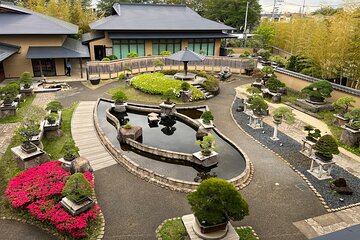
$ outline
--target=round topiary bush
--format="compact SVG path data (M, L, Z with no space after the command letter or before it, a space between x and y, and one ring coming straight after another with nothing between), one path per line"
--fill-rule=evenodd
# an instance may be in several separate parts
M188 195L188 201L194 214L202 225L208 226L222 223L229 220L238 221L242 220L245 216L249 215L248 205L241 195L232 184L224 180L217 178L210 178L203 181L196 190Z
M185 91L189 90L190 88L190 84L187 82L183 82L181 85L181 89Z
M279 80L277 78L275 74L271 74L273 75L266 81L265 86L267 88L272 92L275 92L276 93L280 88L285 87L285 84Z
M331 160L333 156L333 154L339 154L338 145L336 141L333 136L332 136L328 134L321 137L320 138L315 145L314 148L316 151L316 155L325 160Z
M214 120L214 117L211 111L206 111L202 113L201 118L202 119L204 123L209 124L210 122L210 121Z
M162 56L167 56L172 54L172 52L168 51L161 51L160 54Z
M23 84L25 89L29 89L31 87L32 83L32 78L30 72L23 72L20 77L19 79L20 83L22 83Z
M127 99L128 101L128 96L127 98L126 94L119 90L120 91L118 91L112 95L112 100L114 100L116 104L120 104L126 101Z
M62 190L62 194L68 198L70 200L74 202L77 202L87 197L91 196L91 195L93 191L92 187L88 180L84 177L83 173L76 173L72 175L66 183L64 189Z
M307 86L301 90L301 92L307 94L310 100L312 101L319 102L323 102L325 98L327 98L331 97L331 93L333 90L332 86L330 82L326 80L321 80Z
M133 58L138 57L138 54L135 52L129 52L127 55L128 58Z
M261 115L268 109L268 105L264 99L260 96L256 95L255 96L251 98L250 102L250 106L248 107L253 110L254 114Z
M52 101L48 103L46 109L48 111L54 112L55 113L62 109L63 109L63 108L62 104L58 101Z

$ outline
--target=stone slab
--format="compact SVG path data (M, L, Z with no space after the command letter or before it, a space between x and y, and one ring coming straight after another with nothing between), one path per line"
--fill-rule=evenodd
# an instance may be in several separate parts
M330 110L328 111L330 111L334 109L334 107L329 103L327 103L320 105L313 104L309 102L304 99L298 99L295 101L295 105L296 105L311 112L316 113L322 111Z

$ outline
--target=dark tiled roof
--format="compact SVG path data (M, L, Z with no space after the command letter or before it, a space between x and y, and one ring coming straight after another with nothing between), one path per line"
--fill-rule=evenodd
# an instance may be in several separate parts
M0 21L1 25L0 30L0 35L23 34L77 34L78 30L78 26L72 24L46 15L42 14L8 3L0 2L0 10L2 9L4 11L0 12Z
M234 30L231 27L203 18L192 10L184 5L140 4L115 4L113 8L115 15L104 18L90 24L90 27L95 30L174 30Z
M74 39L68 38L67 38L62 46L55 46L33 47L29 47L26 58L31 59L35 59L52 58L56 59L57 58L86 58L90 57L89 51L87 46L81 45L83 44L79 41Z
M96 31L94 32L93 32L82 34L82 41L83 43L87 43L87 42L103 38L105 37L104 33L100 31Z
M193 32L148 32L140 31L138 32L109 32L109 38L112 39L181 39L185 38L189 39L214 38L236 38L236 37L218 32L203 32L199 31Z
M21 48L18 46L2 43L0 43L0 62L4 61L7 58L11 56L17 52Z
M188 61L201 61L205 60L205 56L199 54L190 50L187 49L183 50L182 50L175 53L164 58L177 61L183 61L181 62Z

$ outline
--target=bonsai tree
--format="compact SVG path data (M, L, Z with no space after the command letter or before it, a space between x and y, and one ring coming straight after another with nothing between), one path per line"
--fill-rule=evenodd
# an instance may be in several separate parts
M201 153L205 156L209 156L215 148L215 137L211 134L206 135L208 136L204 136L202 140L197 140L197 144L199 145L201 149Z
M132 51L133 52L129 52L127 55L127 58L134 58L138 57L138 54L137 53Z
M162 70L164 65L165 65L164 62L158 59L155 59L154 62L155 68L158 67L160 67L160 70Z
M280 68L281 67L284 67L286 65L287 61L286 59L278 55L272 55L274 56L270 56L269 60L278 64Z
M14 101L16 97L19 94L20 88L18 83L11 82L13 83L8 83L8 84L1 88L1 92L0 96L2 100L3 100L5 105L11 105L13 101Z
M56 124L54 123L58 120L58 116L59 117L57 113L51 112L53 113L48 114L45 118L49 124Z
M70 139L71 140L66 141L63 147L63 152L65 152L63 159L67 161L71 161L73 160L79 155L78 153L79 149L75 144L74 140Z
M213 119L214 121L214 116L213 116L211 111L204 111L201 116L201 118L205 124L210 124Z
M349 118L350 120L348 124L345 125L353 129L357 129L356 130L360 128L360 108L356 108L352 110L344 115L344 117Z
M261 80L264 76L264 74L260 69L256 68L253 70L252 77L253 77L258 80Z
M118 76L118 81L120 81L120 82L125 79L126 75L125 77L125 73L121 72Z
M258 95L262 92L257 88L255 87L248 87L246 90L246 92L250 93L252 96Z
M214 225L226 222L229 220L238 221L242 220L245 216L249 215L249 211L247 202L242 197L238 190L230 183L222 179L216 178L210 178L203 181L196 190L196 191L189 194L187 198L193 212L201 225L208 226Z
M261 70L262 73L266 75L266 77L269 77L269 75L274 73L274 71L273 67L269 66L264 66Z
M295 116L290 108L286 107L278 107L280 108L276 108L273 112L273 119L275 124L273 136L270 138L275 141L278 140L277 134L278 130L278 125L282 123L283 119L286 123L291 124L293 124L295 121Z
M315 151L316 149L315 155L322 159L322 160L329 161L333 158L333 154L339 154L338 145L336 141L333 136L332 136L328 134L323 136L317 141L317 142L314 147Z
M51 112L53 113L57 113L58 111L63 109L63 108L62 104L58 101L52 101L48 103L46 109L46 110Z
M174 89L169 89L162 94L162 99L165 99L164 103L167 104L172 104L171 98L172 99L174 99L176 97L175 94Z
M112 100L116 101L115 102L115 104L123 104L127 99L128 101L128 98L125 93L124 93L120 90L116 92L112 95Z
M187 82L183 82L181 85L181 89L185 91L189 90L190 88L190 84Z
M354 106L351 104L356 102L354 98L350 97L342 97L338 99L333 103L334 108L342 111L338 114L343 117L348 112L349 108Z
M35 119L27 119L23 122L25 123L18 129L18 133L20 134L23 144L21 146L26 152L30 153L34 151L36 151L36 146L35 146L31 143L32 137L38 135L40 132L40 126Z
M132 73L132 68L130 66L126 65L125 64L124 69L125 73L128 78L129 74L128 72L130 72L131 75Z
M127 123L122 127L125 129L131 129L132 127L133 126L129 123Z
M263 59L267 61L271 55L271 54L268 50L262 49L261 48L258 52L258 56L259 54Z
M280 88L285 87L285 84L278 80L275 74L272 74L270 78L266 81L265 86L267 88L272 92L275 92L276 93Z
M331 83L326 80L320 80L309 85L302 89L301 92L305 93L309 97L311 101L318 102L323 102L325 98L327 98L331 97L331 93L333 90Z
M66 183L62 191L63 196L67 197L70 200L76 203L80 201L85 198L90 197L93 191L91 184L88 181L84 176L83 173L76 173L72 175L71 175L67 182Z
M261 115L268 109L268 105L264 99L260 96L255 96L251 99L250 104L249 108L253 110L254 114Z
M160 54L162 56L167 56L172 54L172 52L168 51L161 51Z
M305 125L303 130L308 132L308 136L307 134L306 139L311 141L316 142L319 137L320 139L321 135L321 131L318 129L317 129L310 125Z
M30 72L23 72L20 77L19 80L21 84L23 84L24 89L29 89L31 87L32 83L32 78Z

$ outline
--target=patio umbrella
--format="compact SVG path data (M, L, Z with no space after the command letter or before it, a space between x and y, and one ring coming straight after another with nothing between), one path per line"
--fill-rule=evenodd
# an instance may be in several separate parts
M186 76L187 74L187 66L188 62L198 61L202 61L205 60L205 56L201 55L186 48L185 49L177 52L173 54L166 57L166 59L168 59L181 62L180 61L184 63L184 70Z

